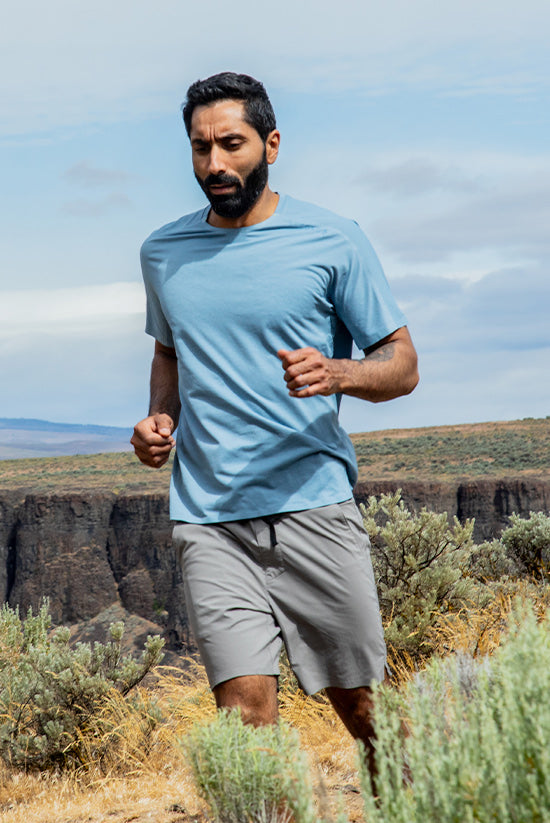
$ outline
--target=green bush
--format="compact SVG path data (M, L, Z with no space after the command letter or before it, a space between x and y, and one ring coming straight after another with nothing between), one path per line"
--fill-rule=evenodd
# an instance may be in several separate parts
M538 625L532 612L521 610L514 615L509 636L492 657L478 660L463 656L431 661L425 671L414 679L401 694L382 686L375 693L376 758L379 770L375 800L369 776L362 769L362 785L366 816L370 823L465 823L471 821L509 823L543 823L550 820L550 703L550 617ZM401 731L404 716L408 722L409 734L406 738Z
M469 572L479 583L490 584L497 581L501 588L507 585L509 581L515 582L520 575L519 565L509 556L501 539L496 538L474 546L469 559Z
M550 569L550 517L542 512L530 512L529 518L523 518L515 514L510 516L511 525L503 531L501 537L475 546L471 554L469 564L471 574L480 582L496 583L498 589L513 588L513 584L521 578L526 579L535 585L548 582Z
M306 758L300 749L297 733L284 723L257 727L244 724L238 711L220 712L212 723L197 724L181 742L191 766L200 795L205 799L215 820L224 823L283 823L292 819L297 823L314 823L317 819L314 812L313 795Z
M550 562L550 517L542 512L530 512L529 519L524 519L515 514L510 516L511 526L502 532L501 541L505 548L508 558L517 564L520 573L538 578L548 578Z
M17 611L4 604L0 611L0 757L11 766L46 768L83 763L82 734L93 725L109 692L114 688L125 696L162 657L163 640L157 636L148 638L140 660L121 655L121 644L124 628L121 622L110 626L111 641L106 644L78 643L74 649L69 646L69 628L62 627L49 634L51 621L46 600L35 616L30 609L25 619L21 620Z
M372 558L387 642L395 651L407 653L414 657L426 655L432 650L431 633L441 615L478 603L485 596L483 588L469 573L468 564L473 545L472 540L473 520L462 526L456 518L450 528L446 514L437 514L424 508L418 513L411 512L405 507L399 491L394 494L382 494L380 498L370 497L367 506L361 505L365 527L370 537L372 548Z

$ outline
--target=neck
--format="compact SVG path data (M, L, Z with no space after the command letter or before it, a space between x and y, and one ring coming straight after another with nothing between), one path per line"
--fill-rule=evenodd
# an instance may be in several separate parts
M279 199L279 195L275 192L271 191L267 184L260 196L249 210L245 214L238 218L226 218L220 217L211 207L207 220L210 225L223 228L240 228L253 225L264 221L273 215L276 209Z

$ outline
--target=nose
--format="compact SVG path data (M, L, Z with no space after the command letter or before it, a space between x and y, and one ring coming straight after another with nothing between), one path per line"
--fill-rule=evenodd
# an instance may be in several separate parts
M209 174L216 175L226 172L226 164L223 150L219 146L213 145L209 155L208 172Z

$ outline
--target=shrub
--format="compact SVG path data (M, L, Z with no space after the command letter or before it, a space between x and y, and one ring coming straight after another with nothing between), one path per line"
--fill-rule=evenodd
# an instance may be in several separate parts
M542 512L530 512L529 518L525 519L516 514L510 516L511 525L503 531L501 537L475 546L471 554L469 564L470 572L478 581L497 584L493 588L503 591L514 588L521 577L535 586L540 583L546 584L549 578L550 566L550 517Z
M481 583L497 582L503 586L510 580L515 580L519 577L520 571L517 563L508 554L505 546L501 539L496 538L474 546L469 559L469 571L472 576Z
M468 561L472 547L473 520L463 525L455 518L451 528L446 514L437 514L424 508L418 513L412 513L405 507L399 490L396 494L382 494L380 498L370 497L367 506L361 505L365 526L370 537L372 548L372 558L387 642L396 652L405 652L414 657L426 655L432 650L431 635L440 615L458 611L483 597L483 588L468 573Z
M181 742L190 763L200 795L206 800L215 819L224 823L244 823L249 820L258 823L283 823L292 819L298 823L314 823L316 819L313 804L313 795L305 754L300 750L297 733L284 723L257 727L244 724L237 710L229 712L220 712L215 720L208 724L197 724Z
M401 694L382 686L375 692L376 758L379 770L375 800L369 776L362 770L362 785L366 816L370 823L463 823L467 821L498 821L502 823L540 823L550 820L550 704L547 699L550 686L550 618L538 625L532 612L520 609L515 615L509 636L492 657L475 660L466 656L431 661L425 671L410 682ZM405 738L400 732L402 717L407 717L410 735Z
M505 548L508 558L517 565L520 572L538 578L548 578L550 562L550 517L542 512L530 512L529 519L524 519L516 514L510 516L511 526L502 532L501 541Z
M17 611L4 604L0 611L0 755L6 763L16 766L43 768L82 763L82 734L92 725L109 693L114 688L125 696L161 658L163 642L158 636L148 638L140 660L121 655L121 644L124 628L121 622L110 626L111 641L105 644L78 643L74 649L69 646L69 629L64 626L49 634L51 620L46 600L35 616L30 608L25 620L21 620Z

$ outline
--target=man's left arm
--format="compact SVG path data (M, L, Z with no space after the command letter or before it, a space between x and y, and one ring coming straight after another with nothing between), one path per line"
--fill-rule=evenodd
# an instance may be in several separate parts
M281 360L290 396L301 398L338 393L349 395L377 403L411 393L419 381L416 352L407 328L403 326L365 350L365 357L359 360L327 358L316 349L310 347L289 351L280 349L277 353Z

